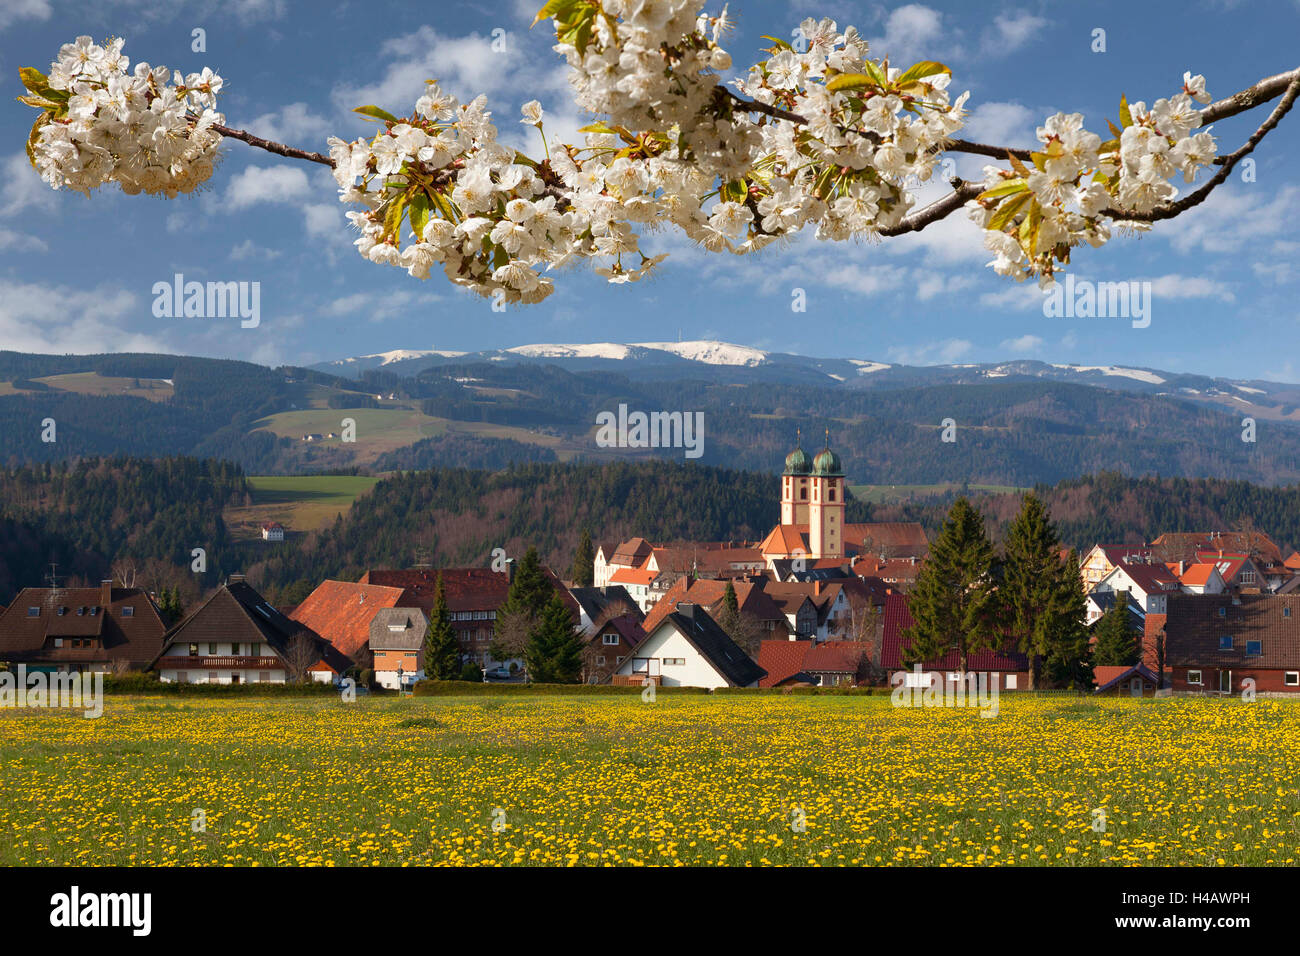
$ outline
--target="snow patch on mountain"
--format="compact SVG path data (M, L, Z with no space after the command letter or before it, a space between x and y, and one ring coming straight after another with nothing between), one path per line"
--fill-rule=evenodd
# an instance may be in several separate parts
M627 359L631 353L629 346L608 342L584 344L538 344L512 347L504 350L511 353L528 357L539 358L599 358L615 360Z
M707 364L751 367L763 364L768 361L768 353L758 349L712 340L696 340L679 342L634 343L635 347L666 351L686 359Z
M1080 372L1095 371L1105 375L1125 377L1150 384L1166 384L1166 379L1149 371L1113 366L1087 366L1053 363L1053 367L1067 370Z

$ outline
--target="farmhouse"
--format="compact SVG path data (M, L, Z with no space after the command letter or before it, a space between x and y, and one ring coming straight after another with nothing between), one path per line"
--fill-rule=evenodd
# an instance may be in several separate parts
M261 530L261 535L263 540L274 542L283 542L285 539L285 529L279 522L269 522L263 524Z
M379 610L397 607L412 607L416 604L406 589L332 580L325 580L289 615L292 619L327 640L357 668L371 668L373 657L369 644L372 622Z
M167 633L163 649L150 664L164 682L191 683L279 683L310 679L313 669L327 677L345 672L350 662L308 627L283 615L243 580L231 580Z
M161 648L167 627L151 597L140 588L114 588L111 581L103 581L99 588L23 588L6 611L0 611L0 660L27 664L27 671L87 671L136 670L145 669Z

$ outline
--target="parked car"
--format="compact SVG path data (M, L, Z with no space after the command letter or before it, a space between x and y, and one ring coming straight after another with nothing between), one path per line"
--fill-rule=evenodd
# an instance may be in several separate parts
M499 665L493 668L483 671L483 677L484 683L493 680L507 680L511 679L512 675L508 666L504 665Z

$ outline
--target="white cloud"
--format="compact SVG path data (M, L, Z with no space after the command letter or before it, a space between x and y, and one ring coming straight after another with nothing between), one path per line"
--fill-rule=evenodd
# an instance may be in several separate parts
M1274 191L1259 184L1242 184L1231 182L1219 187L1204 203L1170 221L1160 224L1153 234L1163 236L1177 252L1190 253L1199 249L1208 253L1220 254L1240 252L1252 240L1289 236L1300 213L1300 185L1287 184ZM1194 184L1181 187L1184 191L1198 187Z
M337 237L344 234L344 229L347 224L343 217L342 208L338 203L331 204L312 204L304 207L305 227L308 236L312 238L324 238Z
M515 94L523 99L542 98L544 92L569 94L566 65L551 52L549 62L536 55L544 47L530 50L527 31L506 32L503 51L493 51L493 37L475 32L462 37L439 34L432 26L424 25L412 32L386 41L379 50L379 60L389 59L381 79L366 85L336 87L331 95L338 107L348 110L371 103L399 113L409 111L425 88L426 79L438 79L443 89L466 102L480 94Z
M885 21L885 31L883 36L872 38L868 41L871 56L878 58L888 55L892 64L899 65L905 60L936 58L936 52L929 46L944 33L941 13L921 4L907 4L891 11Z
M1154 297L1169 299L1213 298L1228 302L1235 301L1235 295L1228 286L1221 282L1201 276L1185 276L1178 274L1169 274L1145 280L1151 282L1151 292Z
M0 227L0 250L13 250L17 252L48 252L48 245L42 240L37 237Z
M227 210L236 210L265 203L294 202L309 194L308 176L300 169L292 167L265 167L249 166L232 178L226 191L223 207Z
M417 292L406 288L381 293L365 292L354 293L335 300L320 310L322 314L332 317L364 317L373 323L403 316L409 317L413 311L423 307L430 307L444 300L442 296L433 293Z
M52 210L57 204L56 191L43 181L30 163L24 150L10 155L3 160L2 173L4 180L3 189L0 193L0 215L14 215L30 207L43 210Z
M233 247L228 257L233 261L242 261L251 259L267 261L277 258L281 255L281 251L268 248L258 245L250 238Z
M1008 284L998 291L985 293L979 297L979 304L983 307L993 309L1008 309L1017 311L1042 310L1044 295L1035 282L1014 283L1010 280L1005 280Z
M887 357L896 364L915 365L952 364L967 354L974 346L969 340L950 338L929 344L912 347L893 347L888 350Z
M33 19L43 21L48 19L52 12L49 0L6 0L0 7L0 30L4 29L20 19Z
M126 331L118 321L141 311L140 301L134 293L119 286L101 285L91 289L78 289L41 283L0 280L0 339L8 350L43 353L90 353L128 351L159 352L169 350L152 336Z
M991 54L1004 54L1013 52L1032 40L1050 23L1047 19L1028 13L1000 14L994 19L993 26L983 34L981 45L984 51Z
M999 347L1004 350L1016 353L1033 353L1039 351L1045 343L1041 337L1030 334L1026 334L1016 338L1004 340Z
M324 140L331 133L331 124L326 118L313 112L305 102L295 102L280 109L257 117L247 127L248 131L265 138L289 145L298 145L307 140Z
M960 135L969 140L1002 146L1029 146L1035 142L1035 130L1045 116L1039 116L1021 103L1006 101L991 101L979 104L967 117L965 128ZM988 157L978 157L981 165L995 162Z

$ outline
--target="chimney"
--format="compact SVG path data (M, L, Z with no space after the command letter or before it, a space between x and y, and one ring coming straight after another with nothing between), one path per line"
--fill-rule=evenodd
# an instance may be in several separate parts
M110 606L112 602L112 579L101 580L100 589L100 605L106 608Z
M676 612L694 622L698 606L694 603L681 602L677 604Z
M1179 569L1178 576L1181 578L1185 574L1186 564L1184 560L1179 560Z

